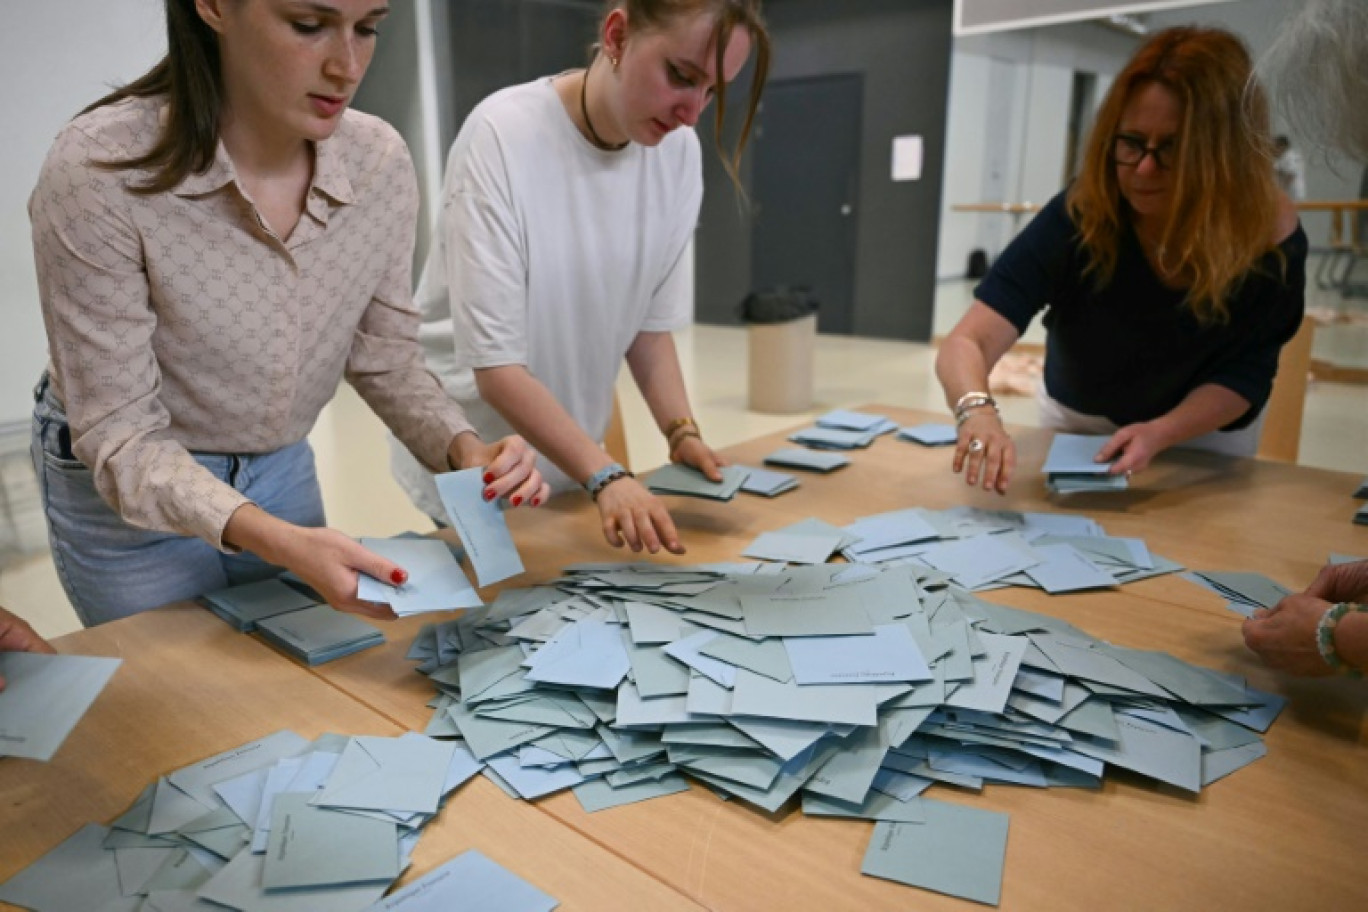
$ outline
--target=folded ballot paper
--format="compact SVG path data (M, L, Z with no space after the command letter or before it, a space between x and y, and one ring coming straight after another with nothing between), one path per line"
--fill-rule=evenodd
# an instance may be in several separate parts
M1261 574L1247 572L1194 571L1180 576L1214 592L1227 600L1227 608L1249 618L1257 608L1272 608L1292 591L1281 584Z
M383 896L407 866L424 826L437 814L445 797L478 773L482 765L463 744L410 733L396 737L324 735L312 742L283 730L156 779L126 811L107 826L90 823L0 886L0 901L34 909L234 909L357 912L376 910L467 912L545 912L558 905L553 898L472 850L387 897Z
M1088 492L1125 490L1129 487L1127 478L1124 474L1110 475L1111 463L1097 463L1095 457L1104 444L1110 439L1107 435L1056 434L1053 440L1042 470L1047 475L1047 486L1051 491L1061 494Z
M818 418L815 426L795 432L787 438L793 442L819 449L851 449L868 447L878 436L897 430L897 425L887 417L837 409Z
M1087 516L959 509L903 510L860 519L843 528L813 518L761 536L746 551L763 562L670 567L651 563L580 564L539 586L503 590L492 603L421 631L408 652L438 691L427 735L462 739L489 779L515 798L530 800L569 788L589 813L687 790L687 778L771 813L796 800L807 814L870 820L863 873L985 903L1000 899L1008 816L922 794L949 785L962 796L988 784L1098 788L1112 766L1194 793L1264 755L1262 738L1283 702L1229 676L1163 654L1116 647L1058 619L990 602L966 588L1027 584L1062 594L1178 570L1135 539L1110 537ZM820 563L838 550L852 563Z
M689 466L677 464L669 464L654 471L646 477L646 487L653 493L689 496L722 501L730 501L742 487L750 471L743 466L731 465L720 467L722 479L719 483L711 481L699 471Z

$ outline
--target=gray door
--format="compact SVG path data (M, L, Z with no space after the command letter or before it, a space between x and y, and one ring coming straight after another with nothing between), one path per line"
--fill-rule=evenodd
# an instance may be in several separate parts
M808 285L820 303L818 325L820 332L850 334L854 331L854 294L862 77L855 74L775 81L767 86L756 133L752 183L756 216L752 232L752 285L758 289L778 285Z

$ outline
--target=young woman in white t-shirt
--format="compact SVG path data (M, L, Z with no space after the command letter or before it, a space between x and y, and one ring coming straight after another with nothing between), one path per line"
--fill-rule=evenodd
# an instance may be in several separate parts
M733 177L757 107L768 67L769 43L756 0L617 0L601 19L596 52L588 68L500 90L472 110L449 154L438 235L415 296L424 316L421 337L430 365L482 435L518 429L542 455L542 471L557 491L582 484L595 496L608 542L635 550L684 552L665 505L606 454L600 444L611 417L614 383L624 357L668 445L672 461L695 467L716 481L722 461L703 441L694 422L671 333L692 321L686 249L694 231L702 198L701 159L694 124L716 95L719 126L726 106L725 88L755 51L756 64L740 142L725 162ZM400 448L392 448L396 476L421 509L441 516L430 476Z

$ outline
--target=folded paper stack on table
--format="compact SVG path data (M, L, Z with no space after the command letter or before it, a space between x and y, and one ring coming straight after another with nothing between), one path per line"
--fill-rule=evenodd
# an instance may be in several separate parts
M747 472L747 476L740 489L743 492L769 497L774 497L798 487L799 483L796 476L786 473L748 466L738 466Z
M692 467L679 464L669 464L653 471L645 478L647 488L654 493L690 496L721 501L730 501L742 487L750 471L742 466L731 465L720 467L722 481L714 482Z
M810 447L821 449L851 449L868 447L878 436L897 430L897 424L884 416L837 409L818 418L815 426L795 432L789 436L789 440Z
M1048 488L1055 493L1064 494L1086 492L1125 490L1129 487L1128 478L1123 474L1111 474L1111 463L1097 463L1096 455L1110 438L1106 435L1081 435L1060 433L1054 436L1042 470L1046 475Z
M1184 578L1216 593L1227 599L1227 608L1248 618L1259 608L1271 609L1283 598L1290 594L1292 590L1260 574L1243 572L1194 571L1180 575Z
M290 731L281 731L157 778L109 827L89 824L0 886L0 900L36 910L129 910L133 912L209 909L352 912L367 910L548 912L557 901L474 852L468 852L385 899L380 899L406 868L422 829L438 812L445 798L482 768L463 745L411 733L396 737L324 735L312 743Z
M785 448L770 453L762 459L765 464L825 473L849 465L851 460L839 453L823 452L799 448Z
M568 788L589 812L685 791L688 779L772 813L796 797L807 814L869 819L874 824L862 869L867 874L987 903L998 902L1008 830L1007 815L921 796L932 787L977 791L986 784L1099 788L1108 765L1123 768L1192 793L1264 755L1262 737L1283 703L1229 676L1185 663L1167 654L1114 647L1059 619L991 603L952 583L954 572L906 562L876 564L576 565L546 585L502 591L492 604L422 630L408 653L437 688L428 736L460 738L490 778L512 796L530 800ZM1101 539L1098 551L1116 566L1146 557L1125 540L1081 533L1064 516L1030 522L1018 513L1012 536ZM818 542L811 555L854 546L856 533L811 520L789 527L774 547L800 548L804 534ZM935 520L974 539L976 524L1009 522L1009 515L946 511ZM877 534L887 520L863 528Z
M957 429L954 425L929 423L900 428L897 435L900 439L907 440L931 447L953 445L958 439Z

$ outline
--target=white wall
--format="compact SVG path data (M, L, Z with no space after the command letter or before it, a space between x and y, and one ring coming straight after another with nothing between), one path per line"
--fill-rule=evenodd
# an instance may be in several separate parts
M939 280L963 276L970 250L981 247L993 259L1010 239L1018 221L1007 215L954 212L954 204L984 202L1046 202L1063 188L1072 79L1076 70L1097 76L1096 104L1100 104L1110 83L1138 45L1137 38L1094 23L1072 24L957 38L953 52L937 272ZM995 183L991 175L994 160L1003 161L1003 179ZM1001 187L1001 197L987 200L993 187ZM1005 79L995 79L993 73L1006 74Z
M38 301L26 202L53 137L67 120L114 85L137 77L161 56L165 48L162 0L12 0L13 7L0 33L0 122L6 126L0 133L0 311L3 315L3 329L0 333L0 424L25 419L32 407L31 390L46 361L46 342Z

